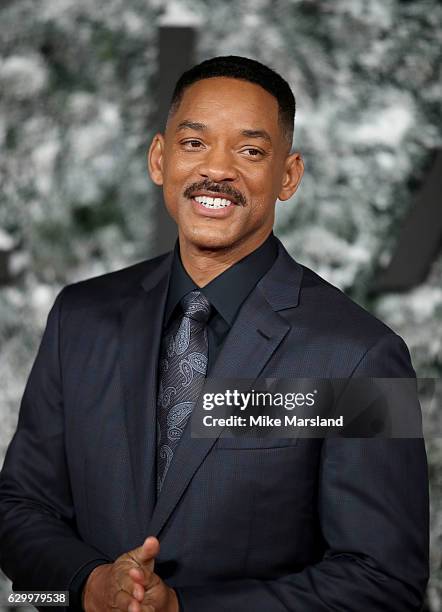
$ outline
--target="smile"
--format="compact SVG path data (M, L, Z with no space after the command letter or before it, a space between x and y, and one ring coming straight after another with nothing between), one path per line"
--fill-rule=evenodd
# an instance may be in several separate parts
M215 198L204 196L194 196L195 201L207 208L218 209L227 207L233 204L231 201L224 198L215 197Z

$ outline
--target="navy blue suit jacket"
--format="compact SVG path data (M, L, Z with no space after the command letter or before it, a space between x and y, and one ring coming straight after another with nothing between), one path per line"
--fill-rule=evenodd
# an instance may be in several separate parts
M157 535L162 545L155 571L171 586L177 589L185 612L238 612L419 611L428 577L428 484L425 448L422 439L302 439L240 438L194 439L186 428L159 499L155 504L155 417L157 362L171 256L167 254L131 267L65 287L55 300L23 397L17 430L9 447L0 479L0 564L17 589L68 589L78 572L101 561L110 561L141 544L147 535ZM313 272L295 262L279 242L278 258L244 303L211 372L218 377L410 377L415 375L403 339Z

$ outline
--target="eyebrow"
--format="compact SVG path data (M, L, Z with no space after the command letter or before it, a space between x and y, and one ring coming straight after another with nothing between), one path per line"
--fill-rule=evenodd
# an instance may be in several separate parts
M207 127L205 124L188 120L184 120L178 124L176 132L185 129L192 129L198 131L202 131L206 129Z
M256 130L244 129L246 130L242 130L241 134L247 137L252 138L260 138L265 140L271 143L271 138L267 131L263 130Z
M245 136L249 138L263 139L271 143L271 138L269 134L266 130L260 129L245 129L241 131L241 135ZM191 129L197 131L203 131L207 129L207 125L202 123L189 120L184 120L178 124L176 130L179 131L186 129Z

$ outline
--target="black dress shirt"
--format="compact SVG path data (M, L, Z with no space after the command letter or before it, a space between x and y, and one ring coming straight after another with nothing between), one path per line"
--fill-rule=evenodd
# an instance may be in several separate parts
M181 316L180 300L189 292L196 289L201 291L211 304L212 312L207 324L208 332L208 373L215 362L222 344L234 322L242 304L265 273L270 269L276 258L278 249L276 240L272 232L261 246L226 270L203 287L198 287L185 270L180 257L178 239L175 246L163 326L163 336L175 319Z
M270 268L276 259L278 248L276 240L272 232L262 245L219 275L204 287L200 289L187 273L181 261L178 239L175 246L170 280L163 324L163 336L176 317L180 317L182 312L179 303L182 297L192 290L199 289L209 301L212 307L211 315L207 325L209 350L208 359L208 372L215 361L224 340L232 326L242 304L262 277ZM99 565L106 562L96 560L84 567L76 576L70 586L70 607L74 610L81 610L81 595L87 579L92 570Z

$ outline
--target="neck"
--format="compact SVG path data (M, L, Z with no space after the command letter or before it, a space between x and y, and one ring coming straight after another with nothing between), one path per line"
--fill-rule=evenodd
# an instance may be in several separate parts
M180 236L179 242L181 261L186 271L198 287L203 287L236 263L261 246L268 237L269 233L259 241L249 242L225 248L217 249L203 248L198 245L190 243Z

